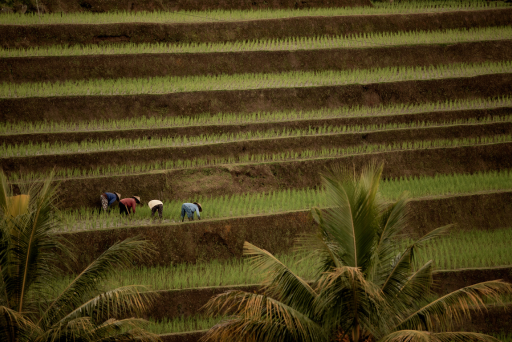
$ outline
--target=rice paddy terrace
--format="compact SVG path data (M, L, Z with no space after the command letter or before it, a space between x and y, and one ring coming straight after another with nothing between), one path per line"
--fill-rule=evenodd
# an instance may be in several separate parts
M433 259L437 268L436 279L442 281L438 294L480 281L495 279L512 280L512 207L512 7L500 1L375 3L351 1L274 2L192 1L126 3L118 0L81 2L81 7L71 1L52 1L44 5L45 14L0 14L0 161L12 183L39 180L54 169L60 185L62 231L55 232L83 246L83 265L119 239L139 234L155 243L159 253L106 286L143 283L162 295L147 317L152 321L150 329L169 341L195 341L221 318L204 318L200 309L211 296L236 286L257 291L260 279L241 258L244 240L278 254L288 264L299 259L291 250L296 235L315 230L309 208L328 206L318 172L338 163L357 169L372 160L385 161L383 195L391 201L404 191L410 192L411 225L404 242L443 224L457 223L452 234L427 246L419 259ZM155 198L165 201L163 220L151 220L148 206L141 207L132 218L98 214L100 192L115 191L125 196L140 195L144 203ZM500 308L491 308L487 319L477 315L463 329L485 332L509 341L512 330L512 316ZM199 200L204 208L201 222L179 223L180 203ZM296 265L296 272L307 278L315 259ZM64 278L52 287L60 289L70 279Z

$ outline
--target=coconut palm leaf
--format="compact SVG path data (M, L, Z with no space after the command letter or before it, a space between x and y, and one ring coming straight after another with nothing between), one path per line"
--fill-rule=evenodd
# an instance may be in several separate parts
M355 182L332 175L328 174L324 175L325 185L327 196L334 207L321 213L324 221L324 228L344 252L342 261L344 265L356 267L365 267L369 261L370 252L374 244L374 235L373 233L376 229L376 218L378 214L376 207L376 196L379 184L380 173L382 172L382 168L377 169L371 167L364 169L359 182Z
M148 326L149 322L146 320L138 318L128 318L119 320L115 319L110 319L104 322L90 332L96 337L90 341L132 341L136 340L151 341L159 341L160 339L158 335L147 331L144 328Z
M469 319L471 310L475 310L480 311L486 308L485 299L488 304L497 303L502 303L501 299L503 295L512 293L512 284L497 280L479 283L454 291L437 299L413 312L409 313L402 318L400 323L392 330L410 329L431 330L435 328L444 330L451 328L453 323L460 324L465 319Z
M366 280L364 274L359 268L344 266L326 274L324 278L319 281L318 286L319 295L317 300L314 304L317 316L322 317L323 324L327 326L329 331L344 331L346 332L354 330L368 332L374 335L378 335L380 329L386 329L375 324L378 320L379 315L385 314L386 305L379 289L375 284Z
M245 241L244 246L244 254L251 257L249 259L253 267L262 271L266 276L263 282L266 294L274 298L278 298L281 302L305 313L311 308L311 303L316 299L317 294L311 286L303 279L295 274L268 251L259 248Z
M478 333L468 332L432 333L427 331L408 330L400 330L390 334L381 339L380 342L499 342L499 340L494 337L487 335Z
M17 336L21 336L25 338L29 337L39 330L37 326L33 324L33 322L24 315L5 306L0 306L0 341L15 341Z
M139 315L147 311L158 295L154 292L147 292L147 287L140 285L132 285L117 288L100 294L87 301L69 313L58 322L63 325L68 321L84 316L93 317L97 322L111 317L117 317L134 314Z
M371 258L371 251L374 246L375 232L378 226L377 218L382 205L379 200L377 194L382 166L377 167L371 166L364 169L358 182L339 176L339 171L335 170L331 173L323 175L327 196L334 207L321 213L324 222L323 227L344 252L342 261L343 265L366 268Z
M431 293L431 288L433 281L433 270L434 268L432 260L426 263L419 269L408 277L406 281L402 285L398 293L396 293L395 298L388 298L393 303L403 303L402 305L410 306L411 301L418 301L427 296Z
M4 241L7 245L5 253L0 259L0 265L2 269L3 281L6 293L9 299L9 307L20 312L35 310L31 298L43 297L46 293L44 285L55 277L54 266L59 258L59 252L64 250L62 243L51 234L56 222L53 214L54 208L53 204L56 196L55 188L51 186L51 176L30 196L31 200L27 213L13 217L4 217L3 230Z
M321 325L316 322L306 315L295 309L265 295L248 293L241 291L230 291L215 297L207 304L206 309L209 314L229 313L231 316L211 329L203 339L210 341L242 341L251 340L264 341L287 340L286 335L294 341L325 341L327 336Z
M398 234L401 234L406 225L407 215L407 205L409 201L408 197L404 194L395 202L390 205L381 215L379 227L377 234L376 244L372 255L371 262L367 271L367 279L373 281L378 284L380 284L387 279L395 257L396 249L395 240Z
M145 241L137 240L137 236L117 243L113 245L104 252L73 280L69 284L48 306L41 315L38 324L49 327L60 320L67 315L73 310L81 306L83 298L92 297L101 292L99 287L102 281L117 274L122 269L131 266L132 259L141 259L150 255L151 251L150 244ZM108 307L101 306L96 308L99 312L98 315L106 315ZM133 310L141 310L144 308L138 302L134 302Z

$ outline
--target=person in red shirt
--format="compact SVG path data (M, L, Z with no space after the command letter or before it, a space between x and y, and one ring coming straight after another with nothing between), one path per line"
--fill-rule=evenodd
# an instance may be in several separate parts
M124 214L128 215L133 211L134 214L136 210L136 204L140 204L140 197L136 196L134 196L130 198L126 198L119 201L120 214Z

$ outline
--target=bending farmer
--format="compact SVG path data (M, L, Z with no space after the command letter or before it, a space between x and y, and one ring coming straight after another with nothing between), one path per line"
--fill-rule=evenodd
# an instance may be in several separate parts
M120 214L126 213L124 214L128 215L133 211L134 215L135 214L136 204L140 204L140 197L136 196L132 197L123 199L119 201Z
M202 208L200 203L193 202L195 203L184 203L182 206L181 210L181 214L182 222L184 221L185 214L186 212L189 221L194 219L193 218L194 212L196 212L198 219L201 219L200 214L201 211L202 213Z
M108 207L110 207L116 200L119 201L121 196L119 193L113 192L115 193L106 192L100 195L101 204L103 211L107 211Z
M153 200L149 202L148 201L148 205L151 210L151 216L152 218L157 210L158 212L160 219L162 219L163 208L163 204L161 201L157 200Z

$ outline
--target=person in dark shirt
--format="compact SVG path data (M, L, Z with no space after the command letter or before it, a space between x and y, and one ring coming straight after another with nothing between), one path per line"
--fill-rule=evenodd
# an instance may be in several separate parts
M184 220L185 214L186 212L189 221L193 220L194 211L197 215L199 220L201 219L200 214L201 211L202 213L202 207L200 203L195 202L193 203L183 203L181 211L181 213L182 223Z
M120 214L124 214L129 215L133 210L133 214L135 214L136 209L136 205L141 203L140 201L140 197L136 196L134 196L130 198L126 198L119 201Z
M109 192L105 192L100 195L101 205L104 212L106 212L111 205L116 201L120 201L121 197L122 196L118 193L114 192L114 193Z

